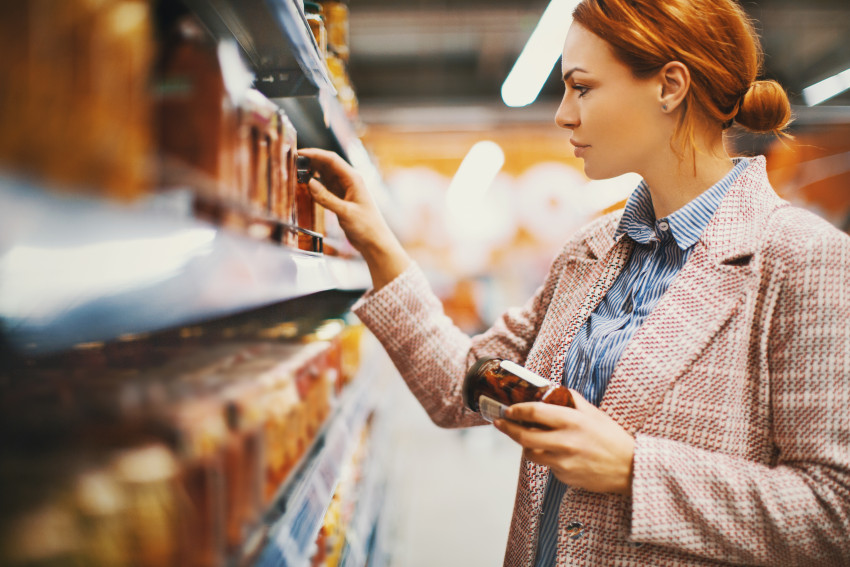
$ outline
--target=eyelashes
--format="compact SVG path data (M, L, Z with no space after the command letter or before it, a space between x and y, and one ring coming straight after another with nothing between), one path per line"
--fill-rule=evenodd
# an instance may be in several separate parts
M574 90L579 92L579 98L583 97L587 94L590 89L590 88L585 86L577 84L571 87Z

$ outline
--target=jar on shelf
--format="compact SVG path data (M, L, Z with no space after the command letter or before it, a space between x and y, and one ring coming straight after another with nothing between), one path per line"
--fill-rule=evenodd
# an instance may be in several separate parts
M296 185L295 209L296 219L296 225L300 228L316 233L320 235L324 235L325 229L325 209L317 202L313 198L308 186L309 177L299 179ZM311 235L303 233L298 233L298 247L303 250L314 251L314 239ZM301 159L303 164L306 160L303 157L295 159ZM297 168L302 169L301 164Z
M290 118L280 109L278 118L280 143L279 148L281 166L279 170L280 181L278 189L273 198L272 205L273 214L279 220L289 225L295 225L297 221L295 207L295 198L297 190L297 168L296 164L297 148L297 133ZM297 247L297 236L290 230L284 230L282 236L282 244L293 247Z
M278 107L256 89L248 89L241 104L243 111L241 116L250 139L249 181L246 194L243 195L243 204L252 214L264 216L269 214L271 205L272 179L274 172L271 167L271 150L273 143L273 137L277 138Z
M4 170L19 171L67 190L84 191L130 200L149 190L151 183L150 167L152 143L149 80L154 45L149 1L107 0L97 2L67 0L62 2L39 2L5 3L0 24L0 79L4 95L0 99L0 164Z
M224 562L226 543L225 534L226 512L226 481L224 464L227 430L221 401L210 397L200 397L187 391L186 399L177 403L173 409L172 422L177 439L180 484L186 506L186 524L184 528L188 549L192 551L183 564L199 567L214 567Z
M471 410L480 413L483 418L490 421L504 417L504 409L516 403L536 401L568 407L575 407L570 390L563 386L555 384L537 375L516 363L496 357L484 357L475 362L469 369L465 378L462 392L464 405Z
M317 2L305 1L304 6L305 15L311 31L318 47L319 55L323 62L327 57L328 51L328 40L327 29L325 23L324 10L321 4Z
M176 22L163 47L156 80L159 151L163 166L163 186L188 185L198 190L203 202L199 215L217 223L220 213L214 204L238 202L243 185L240 160L248 161L241 154L238 133L238 110L225 87L222 70L215 42L194 17L184 17Z
M349 42L349 9L348 2L324 0L319 3L323 6L327 38L328 52L334 54L344 61L348 63L350 53Z
M171 451L162 444L154 443L149 445L124 449L113 455L111 468L114 478L121 490L124 507L124 520L128 536L128 552L135 565L150 567L177 564L181 553L191 558L191 544L182 538L183 518L181 512L179 491L176 484L177 462Z

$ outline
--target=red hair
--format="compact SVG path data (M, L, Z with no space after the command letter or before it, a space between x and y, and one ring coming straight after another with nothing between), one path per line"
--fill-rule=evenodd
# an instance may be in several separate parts
M735 0L582 0L573 13L576 22L608 43L617 59L630 68L635 78L646 78L657 72L669 61L679 61L687 67L691 76L691 83L676 134L694 143L695 111L726 129L734 121L751 131L781 133L791 121L791 110L787 94L775 80L758 80L763 61L763 54L753 23Z

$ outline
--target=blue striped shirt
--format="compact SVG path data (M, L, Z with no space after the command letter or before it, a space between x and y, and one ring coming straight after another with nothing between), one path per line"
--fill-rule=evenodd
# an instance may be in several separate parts
M579 392L594 405L599 405L613 371L628 343L655 307L688 259L704 230L730 186L750 162L745 158L736 158L734 167L724 178L683 207L666 217L656 220L649 187L642 181L629 198L615 236L616 241L626 235L636 243L627 265L600 303L577 333L570 346L564 368L563 383ZM567 487L550 473L542 510L536 567L554 567L557 542L559 507Z

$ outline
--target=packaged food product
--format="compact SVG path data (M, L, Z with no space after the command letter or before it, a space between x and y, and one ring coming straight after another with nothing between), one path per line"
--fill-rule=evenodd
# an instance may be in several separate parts
M231 550L237 549L243 542L249 531L259 520L264 508L263 501L264 462L263 445L263 416L261 411L262 387L249 376L242 376L240 380L226 387L221 396L225 401L226 420L230 435L225 447L225 474L227 481L227 489L226 534L228 546Z
M243 203L249 211L257 215L269 215L271 208L272 178L274 173L271 167L270 155L272 144L272 138L277 136L278 107L258 91L250 88L241 103L243 111L240 115L243 121L243 127L249 132L250 140L250 179L247 189L247 193L243 197Z
M181 560L190 558L192 552L202 552L201 548L191 549L195 541L182 539L182 528L192 528L191 524L184 524L179 505L180 498L176 482L178 466L174 455L162 444L153 443L149 445L131 448L117 452L111 461L114 478L123 493L124 509L123 515L127 531L127 546L133 564L148 567L182 564L189 565L202 564Z
M341 343L340 382L341 388L351 382L359 370L361 362L361 349L362 339L365 332L365 325L358 323L346 325L342 331L340 339Z
M279 147L281 166L278 171L280 176L279 190L272 205L275 216L281 221L289 225L296 225L295 197L297 189L297 168L296 164L297 150L297 132L289 119L283 111L279 111L279 122L281 143ZM293 231L285 231L283 237L283 244L297 247L297 240Z
M312 251L317 251L316 242L324 233L325 227L324 223L325 215L325 209L314 200L307 184L309 180L309 162L304 160L300 155L297 159L302 159L301 163L298 167L298 175L295 200L296 224L299 228L309 231L314 234L299 232L298 237L298 247L303 250Z
M327 38L328 52L334 54L346 63L349 59L350 52L349 43L349 8L347 2L324 0L319 3L323 8L323 12L327 34Z
M3 167L47 180L66 190L83 191L130 199L147 191L151 184L151 97L148 89L153 51L150 3L143 0L105 0L97 3L84 0L47 0L39 2L5 3L0 25L0 81L4 91L0 98L0 163Z
M317 2L305 1L304 6L305 15L311 31L318 47L319 55L323 62L327 57L328 51L328 38L325 23L323 7Z
M569 407L575 407L570 391L565 387L551 382L512 362L495 357L484 357L475 362L468 371L464 381L463 392L463 400L466 407L481 414L488 422L504 417L504 408L516 403L536 401Z
M236 106L226 89L215 42L194 17L186 16L176 22L163 46L157 78L157 121L159 140L159 151L164 163L164 185L187 184L205 193L207 197L229 202L239 201L241 191L246 189L247 183L244 179L248 159L244 154L248 151L247 144L241 147L237 130L239 114Z
M184 529L191 555L182 559L184 564L200 567L214 567L222 564L225 556L226 481L224 463L225 444L227 439L227 431L221 402L211 397L192 396L174 406L172 419L178 437L179 478L187 513Z

